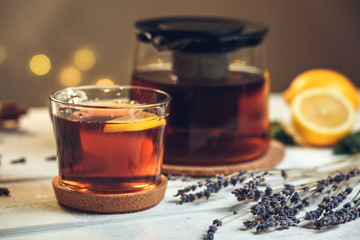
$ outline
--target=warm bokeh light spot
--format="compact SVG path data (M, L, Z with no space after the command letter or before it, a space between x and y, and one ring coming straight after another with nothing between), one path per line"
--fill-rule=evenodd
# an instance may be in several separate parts
M0 45L0 64L4 62L6 60L7 56L7 52L6 48L2 45Z
M77 67L81 70L83 70L85 71L90 69L94 66L96 61L95 54L90 49L84 48L86 49L80 49L75 52L74 58L74 62Z
M34 55L31 59L29 63L30 69L33 73L40 76L43 75L47 74L50 71L51 67L51 63L50 58L43 54L37 54L39 55Z
M105 79L101 79L96 82L96 85L114 85L114 82L111 80L107 78L103 78Z
M159 58L156 60L156 64L163 64L164 63L163 59Z
M240 60L238 59L234 61L233 64L236 65L246 65L246 61L244 60Z
M60 74L60 80L62 84L66 87L76 86L80 84L82 79L81 73L77 68L73 67L67 67L62 70Z

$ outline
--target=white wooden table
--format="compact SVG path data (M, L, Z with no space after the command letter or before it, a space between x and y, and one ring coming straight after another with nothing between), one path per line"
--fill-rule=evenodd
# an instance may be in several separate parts
M44 158L55 154L55 146L50 118L46 108L31 108L28 114L21 119L20 128L16 131L0 131L0 152L2 156L0 168L0 187L7 187L12 194L8 197L4 196L0 197L0 238L7 239L87 239L188 239L202 239L213 219L219 218L231 212L231 206L237 205L236 199L230 194L231 188L225 189L215 197L205 202L197 202L181 205L176 205L176 200L173 196L179 188L185 187L188 183L178 180L169 182L164 200L158 205L150 209L138 213L105 215L76 212L62 207L56 201L51 184L52 178L57 175L57 161L48 161ZM261 234L254 234L254 231L243 231L243 218L234 218L222 226L215 235L216 239L316 239L360 239L360 220L355 221L329 229L318 231L310 228L294 227L288 230L276 230ZM282 168L299 167L310 167L332 161L337 158L332 154L330 149L318 149L298 147L287 147L286 152L286 157L278 167ZM286 122L290 121L289 109L278 94L272 94L270 98L270 120L278 119ZM26 157L26 164L11 164L11 160ZM358 121L356 128L360 130Z

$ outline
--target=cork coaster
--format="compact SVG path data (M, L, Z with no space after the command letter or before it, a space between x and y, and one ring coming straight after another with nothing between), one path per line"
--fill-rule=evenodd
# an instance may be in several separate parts
M271 168L281 162L285 155L285 148L283 144L275 140L271 140L270 143L269 148L265 154L259 158L249 161L233 164L221 165L211 166L175 165L167 164L163 164L162 173L166 174L183 175L193 176L197 177L204 176L213 176L217 174L221 174L225 175L233 173L240 170L261 169Z
M144 210L152 207L158 204L164 197L167 184L167 178L162 175L160 184L152 189L142 191L133 193L117 194L105 194L83 193L67 189L60 184L58 176L53 179L52 183L57 200L62 205L72 209L94 213L126 213Z

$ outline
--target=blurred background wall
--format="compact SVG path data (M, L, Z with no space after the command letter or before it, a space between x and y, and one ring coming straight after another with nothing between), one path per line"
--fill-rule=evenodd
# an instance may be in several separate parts
M118 84L129 84L132 68L134 44L134 21L151 17L189 15L230 17L258 21L267 24L270 30L267 40L268 65L271 76L271 92L283 91L294 77L303 71L314 68L329 68L341 72L349 77L358 87L360 83L360 1L356 0L304 0L300 1L278 0L144 0L76 0L44 0L12 1L0 0L0 101L12 99L23 105L30 106L46 106L50 92L65 86L94 84L103 79L108 79ZM61 76L70 76L69 80L64 80Z

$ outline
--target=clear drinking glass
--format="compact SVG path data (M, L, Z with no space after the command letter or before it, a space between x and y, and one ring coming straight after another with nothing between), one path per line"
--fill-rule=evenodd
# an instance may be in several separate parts
M58 90L50 95L50 108L57 148L60 184L67 188L86 193L121 193L134 192L152 188L160 182L161 170L164 148L164 135L169 109L170 96L162 91L148 88L125 86L82 86Z

